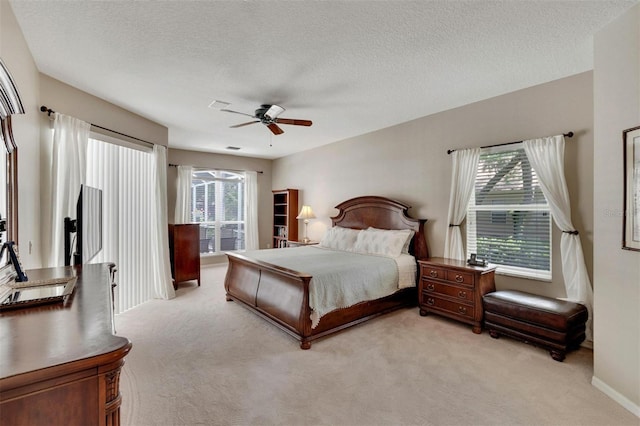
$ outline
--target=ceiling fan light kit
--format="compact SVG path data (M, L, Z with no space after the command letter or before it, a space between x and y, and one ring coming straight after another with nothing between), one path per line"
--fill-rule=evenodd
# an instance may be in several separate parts
M229 104L219 101L215 101L209 106L213 108L215 103L224 104L220 110L223 111L248 116L254 118L255 120L234 125L229 127L234 128L242 127L256 123L262 123L275 135L279 135L285 132L277 124L281 124L303 126L311 126L313 121L300 119L279 118L277 117L286 109L278 105L266 104L261 105L257 110L256 108L254 115L231 110L226 108Z

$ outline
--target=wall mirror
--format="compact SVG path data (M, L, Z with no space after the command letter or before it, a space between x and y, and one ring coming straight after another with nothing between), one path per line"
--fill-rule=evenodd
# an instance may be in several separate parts
M3 241L11 241L18 242L18 149L14 138L11 117L16 114L24 114L24 109L14 81L8 69L0 57L0 164L0 188L5 188L0 190L0 214L5 222L4 226L6 230Z

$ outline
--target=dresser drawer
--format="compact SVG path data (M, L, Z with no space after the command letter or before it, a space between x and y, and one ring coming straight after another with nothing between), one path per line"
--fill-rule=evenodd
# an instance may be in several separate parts
M425 292L422 295L423 302L421 307L428 309L433 309L447 312L472 320L474 319L474 307L461 303L454 302L440 298L432 294Z
M473 303L474 292L473 288L466 288L432 281L422 280L421 286L425 298L428 294L445 295L449 297L470 303Z

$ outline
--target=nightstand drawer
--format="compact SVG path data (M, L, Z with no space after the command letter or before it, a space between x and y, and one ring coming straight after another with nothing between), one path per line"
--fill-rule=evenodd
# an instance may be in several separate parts
M446 270L439 268L433 267L429 265L421 265L421 277L428 278L446 280Z
M421 265L421 277L424 279L435 279L447 281L457 284L461 284L473 286L474 282L474 274L467 272L455 270L450 270L442 268L434 267L430 265Z
M458 300L473 303L473 298L474 292L473 288L466 288L437 282L422 280L421 288L425 298L427 294L445 295Z
M446 270L446 280L458 284L465 284L471 286L474 284L474 274L455 270Z
M431 294L427 294L423 291L423 307L427 309L433 309L461 316L470 320L474 320L474 307L462 303L458 303L443 299Z

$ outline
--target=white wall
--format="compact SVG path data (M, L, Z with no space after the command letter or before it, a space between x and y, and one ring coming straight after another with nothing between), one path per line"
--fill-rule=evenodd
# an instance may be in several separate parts
M75 117L84 121L156 144L168 147L168 131L166 127L140 116L97 97L75 88L44 74L40 74L40 103L55 111ZM117 137L118 135L108 133L100 129L94 129L98 132Z
M594 42L594 122L595 126L594 149L594 282L594 370L593 383L631 411L640 417L640 252L621 250L623 210L623 153L622 130L640 125L640 4L596 34Z
M588 271L592 268L593 178L593 134L592 73L588 72L429 116L274 161L273 188L300 188L300 203L311 205L318 218L309 223L308 233L310 238L319 239L330 224L330 217L338 212L332 207L344 200L361 195L380 195L396 199L412 206L409 212L413 217L427 218L428 243L433 256L443 255L451 174L451 161L446 149L472 147L507 142L574 131L576 135L566 143L565 164L574 224L581 234ZM559 233L556 229L553 240L553 283L498 276L496 284L500 288L513 288L551 296L566 296L560 265Z

